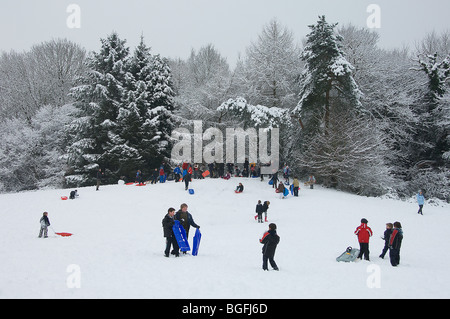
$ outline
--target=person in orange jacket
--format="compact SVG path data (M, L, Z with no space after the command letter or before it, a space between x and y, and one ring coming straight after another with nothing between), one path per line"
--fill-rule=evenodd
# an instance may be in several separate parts
M361 226L357 227L354 233L358 236L358 240L360 245L360 252L358 258L362 259L363 254L365 260L369 261L369 240L373 233L371 229L367 224L368 223L367 219L363 218L362 220L361 218Z

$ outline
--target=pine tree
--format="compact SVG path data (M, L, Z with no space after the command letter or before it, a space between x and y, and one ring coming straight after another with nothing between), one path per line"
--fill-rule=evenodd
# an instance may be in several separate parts
M173 116L174 106L174 94L170 68L167 60L158 55L152 57L152 71L149 77L149 81L151 84L151 107L147 112L147 116L144 125L146 129L151 130L156 129L156 136L152 139L157 142L157 152L165 161L170 155L172 142L171 137L172 131L175 126L175 121Z
M301 89L300 100L293 113L300 118L303 129L301 143L297 150L297 158L301 167L307 171L303 173L315 174L317 179L325 185L366 195L381 195L392 183L383 154L386 149L383 136L377 128L372 126L370 119L364 111L360 101L361 93L353 77L352 71L353 67L346 59L341 47L342 37L334 32L335 24L328 24L322 15L316 25L310 26L312 32L308 35L302 58L305 63L305 70L303 74L303 85Z
M126 41L120 39L117 33L113 33L105 39L101 40L102 45L99 53L93 53L88 60L89 71L80 80L80 85L71 90L71 95L75 101L74 105L78 108L77 118L70 127L75 142L68 148L69 160L74 169L72 176L68 177L69 184L85 185L90 184L95 176L94 172L100 167L107 173L107 177L112 181L117 179L120 172L120 156L133 156L133 150L127 149L117 131L117 122L120 107L126 97L124 87L126 72L125 68L130 50L125 45Z
M305 70L302 75L303 79L303 83L300 95L300 100L294 111L301 119L307 133L316 132L320 128L326 135L329 127L330 115L333 110L333 101L344 101L348 109L353 110L357 110L361 108L361 104L359 99L361 94L352 76L352 66L345 58L340 43L343 38L335 33L334 29L337 24L328 24L325 20L325 16L321 16L316 25L309 26L312 31L307 37L306 46L302 54L302 58L305 63Z

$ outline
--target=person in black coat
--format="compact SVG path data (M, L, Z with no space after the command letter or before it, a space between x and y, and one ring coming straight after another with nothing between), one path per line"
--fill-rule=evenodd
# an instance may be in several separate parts
M166 239L165 257L169 257L169 254L171 246L173 246L173 249L172 254L173 254L177 257L179 257L179 248L175 235L173 231L174 220L175 210L174 208L169 208L167 213L162 221L163 231L164 236Z
M177 211L174 217L174 219L180 221L181 226L182 225L186 232L186 238L188 238L190 227L191 225L195 228L200 228L200 226L195 223L191 214L187 211L188 207L188 205L184 203L180 205L180 210Z
M276 224L270 223L268 231L264 233L263 237L260 239L260 243L264 245L262 249L263 257L263 267L262 265L263 270L268 270L268 260L274 270L279 270L278 266L274 260L275 251L278 244L281 238L277 235L276 228Z
M258 219L258 223L263 223L262 217L263 209L263 205L261 204L261 200L258 200L258 204L256 206L256 211L257 215L255 216L255 220L256 218Z
M403 234L402 227L400 222L395 222L394 224L394 228L389 240L390 258L391 265L395 267L396 266L400 263L400 251L401 245L403 238Z

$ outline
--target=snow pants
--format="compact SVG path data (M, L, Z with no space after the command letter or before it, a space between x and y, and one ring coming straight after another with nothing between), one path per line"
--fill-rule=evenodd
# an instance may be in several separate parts
M391 248L389 253L391 265L395 267L396 266L400 263L400 250L398 249Z
M45 227L41 227L40 230L39 234L39 238L43 238L42 237L43 234L45 239L46 238L48 237L48 228L46 225Z
M360 252L358 258L362 259L363 254L364 255L364 259L367 260L369 260L369 243L359 243L360 245Z
M263 256L263 267L262 265L263 270L268 270L268 262L269 260L270 264L274 270L278 270L278 268L276 262L274 260L274 256L264 255Z

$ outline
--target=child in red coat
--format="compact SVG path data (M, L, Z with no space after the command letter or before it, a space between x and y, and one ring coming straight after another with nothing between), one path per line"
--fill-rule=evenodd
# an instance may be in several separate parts
M362 259L363 254L365 260L369 261L369 239L372 235L373 234L371 228L367 226L368 221L364 217L361 221L361 225L356 229L354 233L358 236L358 240L360 245L360 252L358 258Z

